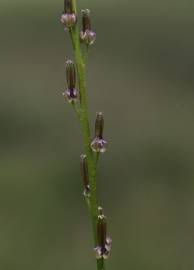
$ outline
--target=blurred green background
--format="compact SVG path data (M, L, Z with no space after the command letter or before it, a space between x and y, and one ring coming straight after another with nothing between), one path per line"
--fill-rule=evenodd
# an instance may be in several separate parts
M98 184L99 197L109 219L109 232L113 239L113 247L111 256L107 263L107 269L160 270L193 270L194 266L194 84L193 72L194 68L194 2L189 0L122 0L92 1L78 0L79 8L91 8L93 28L97 31L97 41L90 53L88 67L88 92L90 107L91 125L93 125L96 111L103 110L105 117L105 136L109 142L109 148L106 154L101 157ZM64 62L73 56L68 36L59 23L59 18L63 8L63 0L22 1L0 0L0 27L1 31L0 54L0 121L1 125L0 142L0 270L47 270L78 269L88 270L95 269L91 228L82 194L82 186L79 169L79 156L83 150L79 124L70 106L64 102L61 92L65 86Z

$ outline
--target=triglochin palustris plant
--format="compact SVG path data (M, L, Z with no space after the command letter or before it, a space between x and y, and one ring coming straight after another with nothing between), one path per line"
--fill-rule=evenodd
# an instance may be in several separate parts
M84 154L82 154L80 159L83 184L83 194L86 201L91 218L93 228L94 244L94 248L97 264L97 270L105 270L105 259L107 259L110 253L112 240L107 234L107 219L102 208L98 205L96 185L96 173L98 160L100 154L106 152L107 143L103 136L104 120L102 112L98 112L96 115L95 126L95 132L94 137L91 138L88 111L88 106L86 92L86 53L88 53L88 48L96 41L96 33L92 30L91 23L90 11L87 9L81 11L82 28L79 30L78 22L79 16L78 16L76 0L64 0L64 9L60 19L60 21L64 27L65 31L69 33L71 39L74 55L74 61L70 60L67 60L65 65L67 86L63 93L66 100L71 104L77 115L80 122L83 137L84 149Z

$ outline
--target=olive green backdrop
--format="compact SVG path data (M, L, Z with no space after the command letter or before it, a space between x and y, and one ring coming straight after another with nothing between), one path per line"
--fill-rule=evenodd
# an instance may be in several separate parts
M113 247L111 256L107 263L107 270L193 270L194 266L194 78L193 74L194 66L194 2L187 0L157 0L86 1L78 0L79 8L89 8L92 12L92 24L97 33L97 41L90 52L88 67L88 90L91 126L93 125L96 111L103 111L105 116L105 136L109 143L108 152L101 157L98 178L98 189L100 200L108 217L109 232L113 239ZM95 266L91 228L82 194L82 186L79 169L79 157L82 152L82 140L78 121L71 108L63 99L61 94L66 84L64 66L65 60L73 56L68 35L58 21L63 8L63 0L47 1L1 0L0 5L0 180L0 270L93 270Z

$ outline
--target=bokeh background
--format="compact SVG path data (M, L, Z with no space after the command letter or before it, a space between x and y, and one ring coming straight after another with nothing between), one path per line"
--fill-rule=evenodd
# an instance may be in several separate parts
M109 219L109 232L113 239L113 247L111 256L107 263L107 269L160 270L193 270L194 266L194 97L194 15L194 2L190 0L115 0L99 1L79 0L79 9L86 8L91 9L93 26L97 33L97 41L90 53L88 67L88 92L92 127L96 111L103 111L105 116L105 136L109 142L109 149L101 158L98 179L99 198ZM79 168L79 156L82 152L82 140L78 122L70 106L64 102L61 92L65 86L64 62L73 56L68 36L59 23L59 17L63 8L63 0L48 1L0 0L0 27L1 31L0 54L0 121L1 125L0 140L0 270L30 270L95 269L91 228L82 194L82 187Z

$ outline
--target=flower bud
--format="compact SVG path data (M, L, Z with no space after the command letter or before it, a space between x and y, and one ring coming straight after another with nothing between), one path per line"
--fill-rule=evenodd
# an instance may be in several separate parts
M99 213L97 223L97 236L98 246L95 248L96 256L97 259L104 258L104 259L108 258L111 248L112 241L110 237L107 237L107 220L103 213L103 209L100 207L99 206L98 211Z
M82 31L80 33L80 37L81 41L87 45L92 45L94 42L96 38L96 33L91 30L91 23L90 14L90 10L86 9L87 10L82 10Z
M75 66L73 62L74 61L68 60L66 63L66 76L67 84L68 88L63 92L63 95L67 98L68 102L76 102L78 99L78 90L74 87L76 87L76 75Z
M65 29L68 29L74 26L77 20L76 16L73 12L72 14L67 13L63 13L61 16L60 21L63 25L64 23Z
M84 193L83 191L84 196L89 196L90 191L89 180L88 167L87 163L87 159L86 155L81 155L81 172L83 181L84 189Z
M64 27L68 29L74 26L77 20L77 18L75 12L73 10L73 4L72 0L65 0L64 3L64 11L62 15L61 14L60 22L66 26Z
M91 147L94 152L98 152L103 153L106 151L107 142L103 138L104 121L103 114L100 112L98 112L96 116L95 127L95 136L91 143Z

